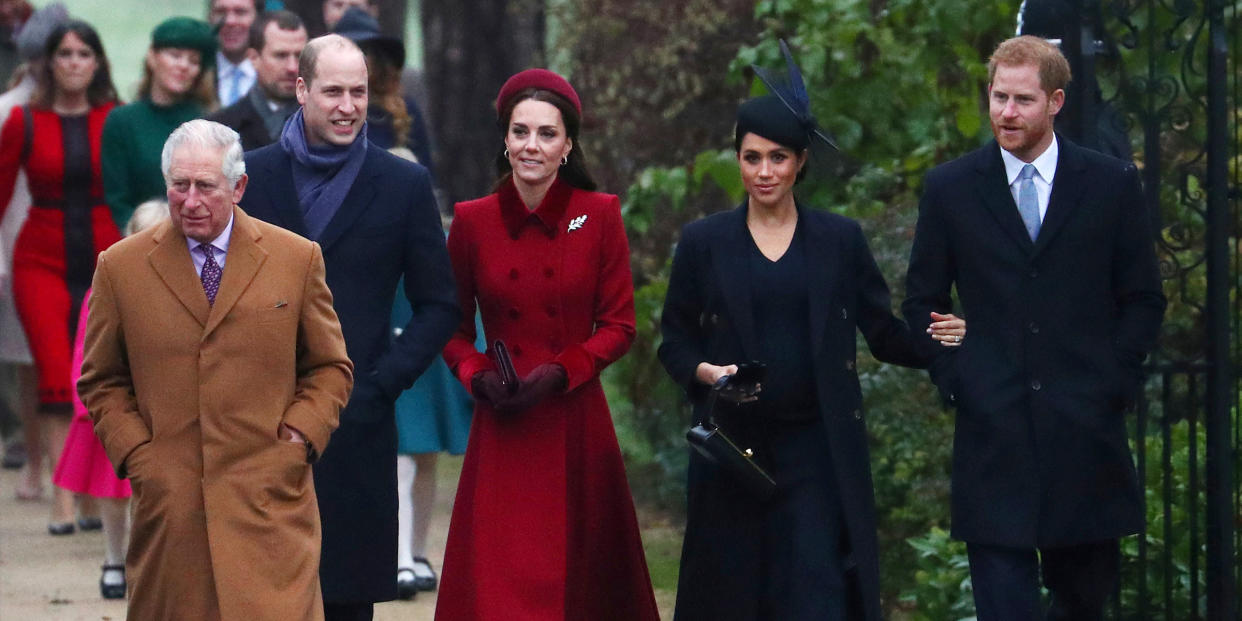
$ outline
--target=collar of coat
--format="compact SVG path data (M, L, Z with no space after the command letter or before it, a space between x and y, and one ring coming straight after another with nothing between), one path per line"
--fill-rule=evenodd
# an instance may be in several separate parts
M557 177L549 188L541 204L534 210L529 210L519 195L512 178L497 191L503 220L511 238L517 239L523 227L532 222L542 227L545 233L550 239L555 238L561 220L567 209L569 200L574 189Z

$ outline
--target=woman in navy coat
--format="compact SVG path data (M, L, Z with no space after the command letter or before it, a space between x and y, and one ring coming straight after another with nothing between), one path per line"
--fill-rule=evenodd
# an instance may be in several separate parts
M913 367L926 366L906 324L892 315L889 292L857 222L796 203L792 191L806 161L815 124L801 120L774 94L746 101L739 109L735 143L747 198L738 208L686 225L676 250L662 319L661 362L694 402L696 420L702 420L709 387L722 377L736 373L739 361L764 362L767 372L756 401L735 404L722 398L716 405L716 422L739 446L753 449L756 461L775 478L779 491L767 502L751 496L732 475L692 451L689 469L687 522L675 616L676 620L880 619L876 521L862 398L855 368L856 331L861 331L873 355L882 361ZM933 337L955 346L966 331L962 320L942 315L933 327Z
M443 353L444 359L477 401L448 537L436 615L440 621L478 620L537 621L589 619L595 621L656 621L658 616L622 460L599 377L600 370L626 353L636 332L628 246L616 196L594 192L577 139L581 108L577 94L563 78L547 70L531 69L511 77L501 89L496 108L506 150L497 163L504 174L492 195L457 205L448 241L463 316ZM477 307L488 340L504 340L520 381L514 394L502 386L493 359L475 348Z

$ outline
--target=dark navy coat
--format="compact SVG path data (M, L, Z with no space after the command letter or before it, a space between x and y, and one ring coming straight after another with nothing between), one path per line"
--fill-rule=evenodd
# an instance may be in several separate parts
M374 602L394 599L397 531L395 399L434 361L456 326L459 314L451 269L428 173L422 166L408 162L373 146L366 151L366 159L343 204L317 240L323 248L327 281L355 371L355 387L328 449L313 468L323 528L320 574L325 602ZM294 185L291 159L277 143L245 154L249 183L241 203L249 215L306 235ZM388 323L398 282L404 276L404 293L414 312L401 335L394 340Z
M857 333L861 331L873 355L881 361L924 368L929 357L920 353L907 325L893 315L889 291L857 223L843 216L798 207L799 227L804 227L810 328L817 402L827 433L846 531L853 618L881 620L875 507L862 396L855 366ZM693 378L700 362L722 365L756 359L763 327L755 325L745 249L752 245L746 223L747 205L686 225L675 253L663 315L659 358L675 381L689 392L697 420L704 416L706 387ZM748 572L759 571L753 533L720 516L733 513L732 505L754 502L720 479L729 476L692 451L690 456L687 523L678 596L678 618L723 620L759 618L755 608L763 579Z
M937 357L930 370L943 396L957 406L952 475L952 534L967 542L1012 547L1052 547L1111 539L1141 531L1144 523L1141 491L1127 442L1124 411L1141 384L1141 364L1154 343L1165 307L1147 214L1135 165L1081 148L1058 136L1059 156L1047 212L1035 243L1027 235L1009 188L997 142L928 172L909 268L904 314L910 322L927 321L929 311L947 312L952 308L951 289L955 286L969 330L960 348L943 349L921 335L921 346Z

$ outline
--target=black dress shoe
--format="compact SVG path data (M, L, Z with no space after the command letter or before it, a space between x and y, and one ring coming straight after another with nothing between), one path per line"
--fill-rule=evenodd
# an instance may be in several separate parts
M100 517L81 517L77 519L77 525L80 530L85 531L96 531L101 530L103 525Z
M101 596L105 599L124 599L126 595L127 585L125 577L125 565L110 565L106 564L102 566L102 573L100 581L100 586ZM104 582L104 578L109 571L118 571L121 575L121 582L118 584Z
M418 590L414 571L409 568L399 568L397 574L397 595L399 599L406 600L413 599L416 595Z
M61 536L73 534L75 531L75 526L73 522L62 522L58 523L48 523L48 531L50 535L57 536Z
M437 590L438 579L429 561L424 557L414 557L415 564L422 564L426 569L430 576L419 575L416 571L414 580L416 586L419 591L431 592Z

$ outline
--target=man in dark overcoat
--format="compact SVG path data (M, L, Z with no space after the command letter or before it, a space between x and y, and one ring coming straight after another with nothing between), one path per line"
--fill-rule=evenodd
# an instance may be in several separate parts
M317 241L323 248L327 279L342 326L348 353L356 368L355 388L331 445L313 469L323 526L323 551L320 571L327 619L371 619L373 603L396 597L397 527L395 398L427 368L451 335L459 316L451 270L429 176L423 167L368 146L365 128L368 74L363 55L354 43L338 35L326 35L308 43L300 58L297 98L302 107L290 120L277 143L247 154L246 163L253 179L243 201L246 212ZM389 319L399 278L414 314L398 338L390 338Z
M947 312L952 306L951 290L955 285L970 331L959 349L942 349L929 339L923 345L937 357L929 370L942 395L957 408L952 477L952 535L966 542L979 621L1043 619L1040 582L1052 593L1047 619L1101 619L1103 604L1117 582L1120 537L1143 530L1142 494L1127 443L1124 413L1142 386L1141 364L1154 344L1166 303L1160 286L1152 236L1135 166L1082 148L1053 133L1053 122L1064 101L1070 67L1057 48L1042 39L1026 36L1002 42L989 61L990 118L995 140L975 152L931 170L926 179L908 273L905 316L917 326L927 322L931 312Z
M250 48L246 54L256 73L256 81L249 91L231 105L212 114L209 119L228 126L239 133L244 151L250 151L275 142L280 136L284 123L299 108L295 93L299 56L307 41L307 31L301 19L292 12L281 10L264 13L256 19L250 29Z

